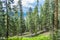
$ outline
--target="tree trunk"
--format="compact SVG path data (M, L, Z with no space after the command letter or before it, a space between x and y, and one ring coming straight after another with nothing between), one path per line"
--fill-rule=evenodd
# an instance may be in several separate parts
M57 40L57 34L58 22L58 0L55 0L55 8L54 19L54 35L55 33L54 38L55 36L54 40Z

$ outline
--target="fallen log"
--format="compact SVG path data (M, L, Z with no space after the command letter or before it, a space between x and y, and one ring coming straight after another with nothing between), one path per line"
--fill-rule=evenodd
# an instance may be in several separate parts
M33 37L37 36L46 32L49 32L45 30L43 31L36 32L38 33L36 35L35 33L23 36L24 37Z

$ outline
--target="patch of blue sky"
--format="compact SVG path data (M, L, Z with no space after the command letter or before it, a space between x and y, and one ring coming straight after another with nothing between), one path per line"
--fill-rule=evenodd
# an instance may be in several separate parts
M36 7L37 1L38 0L33 0L33 3L32 1L30 2L24 2L27 4L23 4L23 8L24 16L26 16L26 12L28 11L31 6L32 10L34 10L35 5ZM39 12L41 11L39 10L41 5L43 5L45 0L39 0L39 2L38 6L39 4L38 8ZM26 1L27 1L28 0L26 0Z
M32 10L34 10L35 5L36 7L37 1L38 0L22 0L22 4L24 15L25 17L26 15L27 10L28 11L31 6ZM40 6L43 5L45 0L39 0L39 7L38 8L40 9ZM14 0L14 4L11 5L17 5L18 4L18 0ZM4 1L5 1L6 0L4 0ZM40 11L41 10L39 10L39 11Z

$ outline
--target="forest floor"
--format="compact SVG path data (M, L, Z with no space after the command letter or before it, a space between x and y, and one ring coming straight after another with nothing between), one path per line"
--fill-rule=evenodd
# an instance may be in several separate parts
M41 34L45 35L49 35L51 33L43 30L42 31L38 31L37 34L33 33L34 34L28 33L28 32L23 34L22 36L27 37L32 37L37 36Z
M36 35L43 34L41 33L45 31L39 31L35 34L34 32L33 34L29 32L24 33L22 36L29 37L31 37Z
M25 40L50 40L50 35L49 37L50 33L51 32L47 32L43 33L33 37L26 37L22 36L24 37L19 36L17 37L18 36L10 37L9 36L9 40L11 39L14 40L19 40L17 39L22 40L20 39Z
M50 33L51 32L46 32L42 34L46 36L49 35Z

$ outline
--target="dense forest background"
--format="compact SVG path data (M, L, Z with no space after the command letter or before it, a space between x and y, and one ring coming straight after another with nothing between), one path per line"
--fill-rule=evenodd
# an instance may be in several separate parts
M3 40L3 39L6 40L10 40L7 38L15 36L19 38L20 35L21 39L19 40L23 40L23 37L31 37L39 35L46 32L50 32L49 36L50 34L50 37L51 35L50 40L59 40L60 36L59 34L60 32L60 24L59 26L60 22L60 17L59 19L60 15L60 7L59 3L60 5L60 0L45 0L43 5L39 4L39 0L36 0L36 4L33 10L30 6L26 12L26 13L25 17L24 14L22 4L22 0L18 0L18 4L12 6L11 4L14 4L14 0L0 0L0 39ZM18 40L20 39L15 39ZM11 40L13 40L12 38ZM41 0L41 1L42 1L43 0ZM4 5L4 6L3 7L3 5Z

